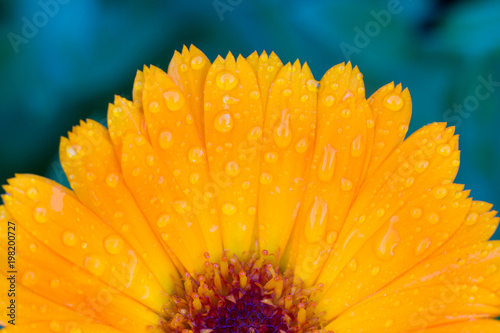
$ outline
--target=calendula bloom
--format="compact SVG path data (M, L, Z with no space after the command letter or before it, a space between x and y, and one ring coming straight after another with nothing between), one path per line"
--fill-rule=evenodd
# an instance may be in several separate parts
M15 279L15 327L9 307L12 298L2 291L2 318L9 332L335 332L499 332L500 296L500 242L488 241L500 222L490 204L472 200L463 186L453 183L459 166L458 136L442 122L423 127L404 141L410 119L411 101L408 90L390 82L367 99L361 73L349 63L333 66L318 83L306 63L283 64L275 54L217 58L213 64L200 50L192 47L174 55L167 72L150 65L136 75L132 101L117 96L108 109L108 129L91 119L80 123L60 143L60 159L72 190L37 175L18 175L7 183L1 209L2 290L10 290Z

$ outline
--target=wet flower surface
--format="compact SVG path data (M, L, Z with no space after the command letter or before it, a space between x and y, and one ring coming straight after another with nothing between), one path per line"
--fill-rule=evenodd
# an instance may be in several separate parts
M175 53L166 73L153 65L137 73L131 101L117 96L108 111L108 129L93 120L82 121L60 143L60 158L72 190L35 175L19 175L8 181L0 210L3 260L7 263L7 221L16 222L19 318L16 325L6 327L8 332L430 332L498 332L500 325L494 318L500 314L500 276L498 271L500 244L488 240L500 222L490 204L472 200L463 185L453 184L459 165L458 137L443 123L429 124L405 139L411 114L411 95L400 85L386 84L366 100L362 74L348 62L333 66L318 83L305 63L283 64L275 54L217 58L213 63L194 46Z

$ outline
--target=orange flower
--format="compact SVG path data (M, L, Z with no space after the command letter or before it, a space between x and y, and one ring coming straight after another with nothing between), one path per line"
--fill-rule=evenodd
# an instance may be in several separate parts
M283 64L275 54L217 58L213 64L195 46L174 54L167 73L153 66L137 72L132 102L117 96L108 111L108 129L93 120L82 121L60 144L60 159L73 191L47 179L32 175L19 175L8 181L0 210L2 289L2 318L8 332L381 332L500 332L500 323L492 319L500 314L500 243L488 240L500 222L490 204L472 200L462 186L453 183L459 164L458 137L443 123L428 124L404 141L412 111L409 91L390 82L366 100L362 74L349 63L333 66L318 83L306 63ZM15 297L4 291L14 288ZM14 299L15 311L8 308Z

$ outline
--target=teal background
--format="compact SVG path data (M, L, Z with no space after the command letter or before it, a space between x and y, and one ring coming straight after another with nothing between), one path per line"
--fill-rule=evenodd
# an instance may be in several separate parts
M500 1L488 1L288 1L212 0L205 1L47 0L0 0L0 106L0 179L3 183L16 172L47 175L59 181L64 181L57 156L59 138L81 119L88 117L102 121L114 94L130 97L135 72L145 64L153 64L166 69L174 50L193 43L213 60L219 53L225 55L229 50L246 56L255 50L275 51L284 62L296 60L307 61L318 81L328 68L349 58L363 72L368 96L383 84L393 81L409 88L413 99L413 116L409 133L424 125L436 121L448 121L460 135L462 162L457 182L466 184L474 198L500 205L500 152L499 148L500 104L500 85L493 87L488 97L474 100L480 77L500 83ZM454 111L455 105L463 105L465 112L460 114ZM35 23L39 25L30 31L27 26Z

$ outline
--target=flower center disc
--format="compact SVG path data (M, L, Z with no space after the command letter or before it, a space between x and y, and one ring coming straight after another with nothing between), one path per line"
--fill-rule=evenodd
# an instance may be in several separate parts
M171 297L171 302L165 306L165 314L162 326L166 332L174 332L191 333L196 332L209 333L252 332L256 333L275 332L323 332L319 317L314 311L316 304L312 299L316 293L322 289L322 285L306 289L301 288L300 282L294 281L292 273L281 274L278 267L273 266L274 256L269 255L264 250L260 258L253 256L241 261L235 256L229 260L225 255L218 264L206 261L205 268L206 272L195 278L186 273L184 283L179 292Z

